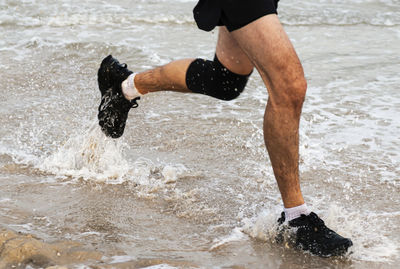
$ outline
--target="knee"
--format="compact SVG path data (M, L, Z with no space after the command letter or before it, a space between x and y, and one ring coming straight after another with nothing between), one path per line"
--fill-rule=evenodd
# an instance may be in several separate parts
M303 104L305 99L307 88L307 82L303 75L302 77L295 80L292 84L290 89L291 95L291 102L292 102L294 106L300 106L300 108Z
M305 98L307 89L307 80L302 76L285 82L273 92L273 97L275 101L275 104L282 106L293 111L295 113L300 115Z

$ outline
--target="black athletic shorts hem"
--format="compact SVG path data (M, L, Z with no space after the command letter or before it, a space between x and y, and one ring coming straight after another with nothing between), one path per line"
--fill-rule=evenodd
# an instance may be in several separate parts
M277 14L278 0L200 0L195 7L193 11L194 17L198 27L203 30L207 31L211 31L217 26L225 25L230 32L238 29L258 19L259 18L269 14Z

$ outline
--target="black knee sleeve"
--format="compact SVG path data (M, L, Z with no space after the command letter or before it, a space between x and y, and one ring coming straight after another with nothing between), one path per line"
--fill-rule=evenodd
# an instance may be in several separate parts
M237 98L244 89L250 75L240 75L232 72L223 66L215 54L214 61L199 59L194 60L189 66L186 75L186 83L188 88L193 92L208 95L223 100L232 100Z

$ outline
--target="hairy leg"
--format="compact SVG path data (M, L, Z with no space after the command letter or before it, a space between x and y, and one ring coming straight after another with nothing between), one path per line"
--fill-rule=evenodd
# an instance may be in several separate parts
M247 75L253 70L254 66L246 54L225 27L219 27L219 33L216 50L216 54L221 63L227 68L231 71L237 74L243 75Z
M231 33L227 31L225 27L220 27L216 53L220 62L230 70L238 74L249 74L255 65L269 91L269 98L264 118L264 135L265 141L284 204L286 208L297 206L304 203L300 188L298 167L299 155L299 143L298 132L301 109L305 94L306 86L302 67L296 54L276 15L267 15L248 25ZM163 66L137 74L135 78L135 85L142 94L159 91L191 92L186 85L186 71L194 59L185 59L172 62Z
M135 76L135 85L137 89L141 94L145 94L150 92L163 91L190 92L186 85L186 72L189 66L195 59L184 59L180 60L174 61L163 66L159 67L140 73Z
M272 14L263 17L242 28L232 32L231 34L258 70L268 90L269 97L264 117L264 136L265 142L284 204L286 208L298 206L304 203L300 187L299 176L299 124L301 111L306 91L306 82L301 64L292 45L276 15Z
M163 91L192 92L187 88L186 81L186 72L189 66L195 59L184 59L182 60L177 60L163 66L159 67L140 73L135 76L135 86L140 93L145 94L150 92ZM234 73L242 75L247 75L253 70L253 65L232 36L229 33L225 27L220 27L218 40L216 50L217 57L224 66Z

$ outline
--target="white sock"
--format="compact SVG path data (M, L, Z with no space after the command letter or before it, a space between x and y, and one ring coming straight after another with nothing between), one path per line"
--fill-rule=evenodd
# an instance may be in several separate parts
M310 213L310 211L305 203L302 205L290 208L284 208L285 218L285 222L287 222L294 219L299 217L303 214L305 215L309 215Z
M138 92L138 91L136 88L134 83L135 73L132 73L127 79L123 81L121 85L122 91L123 94L126 99L131 100L137 97L142 96L142 94Z

